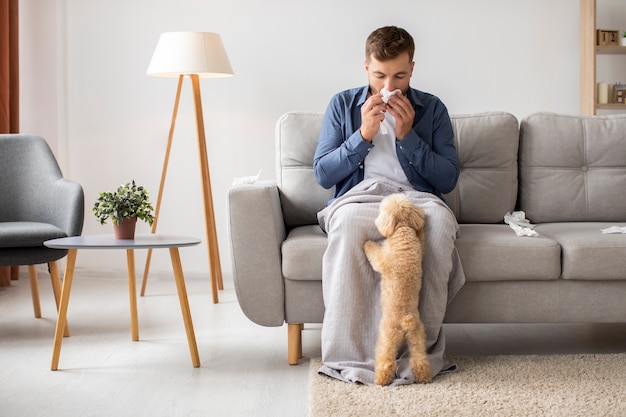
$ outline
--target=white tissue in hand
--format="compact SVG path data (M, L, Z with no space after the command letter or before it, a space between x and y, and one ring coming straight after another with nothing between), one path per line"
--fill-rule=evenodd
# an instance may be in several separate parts
M401 92L401 90L397 89L396 89L392 91L391 92L384 88L382 90L381 88L382 99L385 104L387 104L390 97L396 94L402 93Z
M515 232L518 237L524 236L533 237L538 236L538 233L533 230L534 226L525 217L525 213L522 211L516 211L512 213L507 212L504 217L504 222L510 226Z
M402 93L400 89L396 89L392 91L391 92L384 88L380 90L382 97L383 102L386 104L388 103L390 97L396 94ZM381 127L380 128L381 132L384 136L388 134L388 132L385 126L381 123Z

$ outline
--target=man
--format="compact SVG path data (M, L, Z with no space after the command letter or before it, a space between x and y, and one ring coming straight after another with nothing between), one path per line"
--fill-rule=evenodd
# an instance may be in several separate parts
M459 171L452 127L445 105L433 95L411 88L409 84L413 71L414 41L409 33L398 27L382 27L371 33L366 42L365 68L368 79L368 86L343 91L333 97L326 111L313 163L317 181L325 188L335 187L334 197L325 209L318 214L320 225L329 236L323 264L323 291L326 311L322 331L322 365L320 372L345 381L374 384L374 353L380 316L379 278L368 263L362 248L365 241L383 239L374 224L380 201L388 194L403 192L426 212L426 240L423 263L423 280L419 310L426 329L427 347L432 377L451 367L444 362L445 342L441 327L447 304L464 283L464 276L454 244L458 230L456 218L440 197L455 188ZM407 350L402 348L398 357L398 368L393 385L413 383Z

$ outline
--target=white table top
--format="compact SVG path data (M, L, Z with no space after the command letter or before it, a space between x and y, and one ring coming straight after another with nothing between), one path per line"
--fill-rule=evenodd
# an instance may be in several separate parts
M150 249L161 248L184 247L198 245L202 240L192 237L155 234L136 235L134 239L116 239L113 234L107 234L105 235L90 235L61 238L49 240L43 243L47 247L57 249Z

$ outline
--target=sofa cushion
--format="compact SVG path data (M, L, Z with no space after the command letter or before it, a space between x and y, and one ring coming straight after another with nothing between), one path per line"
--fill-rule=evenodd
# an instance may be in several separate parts
M284 220L287 227L315 224L317 223L317 214L333 196L333 189L325 189L316 182L312 164L324 114L319 113L291 112L283 115L277 122L275 135L276 141L276 168L277 182L280 192L281 205L283 209Z
M456 243L466 277L466 281L500 281L523 280L554 280L559 278L561 274L561 250L559 244L549 237L518 237L508 225L488 224L461 224L461 231Z
M502 223L505 214L514 210L517 197L518 154L519 134L518 121L512 114L501 112L488 112L468 115L455 115L451 116L460 168L460 175L456 188L444 198L455 214L459 223Z
M517 237L514 232L508 225L484 224L462 224L460 236L456 243L465 273L467 281L546 280L558 279L561 274L561 249L558 243L549 237ZM289 234L282 247L282 266L284 279L297 281L322 280L322 258L327 246L327 237L318 225L295 227Z
M550 113L536 113L522 120L520 130L520 151L519 206L533 223L590 221L626 222L626 169L626 114L605 116L569 116Z
M505 212L514 210L517 193L517 157L519 138L518 120L512 115L504 112L488 112L465 115L451 115L461 172L457 187L444 198L461 223L502 223ZM323 118L323 113L288 112L279 119L276 126L277 178L285 223L288 228L317 223L316 215L333 196L333 188L326 190L317 183L313 172L312 163ZM488 206L483 203L489 201Z
M611 226L616 223L576 222L574 223L553 223L536 225L535 229L541 236L545 236L555 240L562 246L562 278L576 280L626 280L626 234L604 234L600 231Z
M282 245L282 268L284 278L290 280L322 280L322 258L327 246L327 237L318 224L314 225L304 226L293 228Z

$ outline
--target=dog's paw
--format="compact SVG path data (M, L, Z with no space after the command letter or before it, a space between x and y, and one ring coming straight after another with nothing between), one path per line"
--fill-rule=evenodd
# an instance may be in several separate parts
M373 241L366 241L363 246L364 252L373 269L378 271L378 253L380 248L379 244Z
M366 241L363 246L364 252L365 252L367 256L369 256L374 253L377 249L378 245L376 242L372 241Z
M414 363L412 366L412 370L417 383L431 383L430 368L428 362L424 363L419 363Z
M376 385L379 385L384 386L388 385L392 382L393 378L393 374L391 375L381 375L377 374L375 380Z
M375 383L378 385L389 385L392 381L394 377L396 368L395 362L390 363L384 362L385 363L378 364L375 368Z

